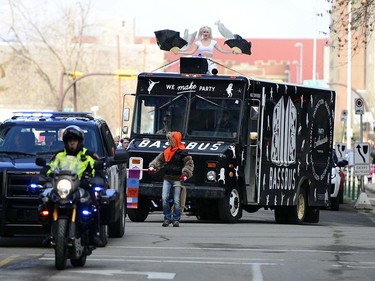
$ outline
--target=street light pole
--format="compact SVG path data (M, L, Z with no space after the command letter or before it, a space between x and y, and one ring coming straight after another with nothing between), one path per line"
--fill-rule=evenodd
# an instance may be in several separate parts
M115 135L121 135L122 116L121 101L122 97L121 92L121 79L118 79L118 87L117 100L118 106L117 111L118 121L118 125L119 131L115 133L117 134ZM118 34L117 37L117 69L121 69L121 64L120 45L120 38Z
M297 42L294 46L300 48L300 52L299 67L299 83L302 84L303 82L303 44L301 42Z
M317 38L316 23L315 25L314 35L313 44L313 67L312 71L313 71L312 75L312 79L315 83L316 77L316 60L317 44ZM316 22L316 16L315 18L315 24Z
M287 82L290 83L291 82L290 77L290 70L288 69L287 68L284 72L285 75L286 73L287 77Z
M317 17L319 16L323 16L323 14L321 13L317 13L314 18L314 30L313 47L313 67L312 71L313 71L312 75L312 79L315 83L316 77L316 61L317 43ZM316 11L318 7L317 4L317 0L315 0L314 3L314 10Z
M75 82L75 80L77 79L73 78L73 111L76 112L77 112L77 86Z
M300 65L299 67L299 62L296 60L295 60L291 63L294 65L296 65L296 83L299 83L300 80L299 75L300 70L299 69Z

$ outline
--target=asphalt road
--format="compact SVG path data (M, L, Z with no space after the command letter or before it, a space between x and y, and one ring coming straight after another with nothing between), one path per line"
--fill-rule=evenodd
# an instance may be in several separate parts
M161 227L162 214L151 214L145 223L136 223L127 220L125 237L120 239L111 239L107 247L95 250L83 268L73 268L70 264L66 270L60 272L54 268L54 254L53 249L42 247L40 238L0 238L0 280L14 281L27 280L93 280L179 280L183 281L200 280L226 281L231 280L250 280L254 281L275 280L374 280L375 266L375 225L373 213L355 210L352 204L343 204L338 212L327 210L321 211L321 219L319 224L309 224L300 226L275 224L272 211L259 211L253 214L245 213L239 224L225 224L199 221L194 218L183 216L180 228Z

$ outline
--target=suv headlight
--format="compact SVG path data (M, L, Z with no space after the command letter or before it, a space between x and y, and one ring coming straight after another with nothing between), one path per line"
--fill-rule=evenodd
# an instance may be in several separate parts
M59 196L63 199L65 199L70 192L70 191L72 188L72 182L66 179L61 179L63 180L58 181L57 185L57 189Z

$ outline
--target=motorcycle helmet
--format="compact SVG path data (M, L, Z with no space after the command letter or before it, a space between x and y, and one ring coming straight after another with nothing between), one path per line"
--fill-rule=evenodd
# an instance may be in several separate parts
M70 140L78 140L78 145L76 151L76 152L80 151L83 147L84 137L84 133L81 128L75 125L71 125L67 127L66 127L63 134L63 140L65 148L68 152L72 152L74 151L69 151L68 142Z

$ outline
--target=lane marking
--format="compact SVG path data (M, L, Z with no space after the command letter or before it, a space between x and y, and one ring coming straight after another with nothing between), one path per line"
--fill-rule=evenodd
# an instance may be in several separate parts
M75 271L73 272L79 273L90 274L101 275L110 276L122 274L127 275L146 275L148 280L149 279L155 279L172 280L176 277L176 273L161 272L146 272L148 271L142 272L133 271L115 270L78 270L80 271Z
M349 268L366 269L371 269L375 268L375 262L371 262L351 261L339 261L338 264L332 265L332 267Z
M346 264L348 265L332 265L332 267L347 268L362 269L375 269L375 266L371 266L357 265L350 265Z
M280 249L258 248L227 248L193 247L151 247L121 246L107 246L108 248L123 249L134 249L157 250L184 250L193 251L191 250L200 251L225 251L258 252L271 252L286 253L290 252L303 253L333 253L338 254L336 253L343 254L361 254L374 253L371 251L347 251L325 250L319 250L297 249Z
M241 258L195 257L156 256L123 256L113 257L113 255L97 255L89 258L90 262L98 262L102 263L103 259L108 262L131 263L139 263L143 264L148 263L171 264L187 264L210 265L233 266L246 266L250 265L252 273L252 281L263 281L262 266L273 266L275 265L284 266L283 259L264 259L258 258L258 259ZM146 275L148 279L154 279L173 280L177 273L159 272L142 272L118 270L102 270L98 271L94 270L81 270L74 272L89 274L112 276L115 275ZM39 258L39 260L46 260L53 261L55 256L51 254Z
M220 260L229 261L227 260L236 261L263 261L270 262L268 261L281 262L285 260L283 259L277 258L273 259L257 258L241 258L219 257L205 257L183 256L185 257L177 256L164 256L142 255L122 255L118 256L110 255L92 255L94 256L90 256L90 258L105 259L118 258L131 259L135 258L136 259L148 258L157 259L173 259L177 260L182 259L186 259L207 260ZM48 255L49 254L43 256L47 256L54 257L53 253Z
M196 264L203 265L201 264L218 265L231 265L229 266L238 265L250 265L252 272L252 281L263 281L263 276L261 266L270 265L279 265L283 266L285 264L279 263L270 263L264 262L260 263L248 262L234 262L216 261L207 261L209 260L204 261L200 260L196 261L188 260L177 260L173 259L169 260L138 259L134 259L106 258L106 261L111 262L138 262L143 264L146 263L170 263L175 264L179 263L184 264ZM135 271L113 270L80 270L78 271L71 271L71 272L88 274L103 275L107 276L120 275L146 275L148 279L155 279L172 280L176 277L176 273L161 272L139 272ZM90 262L95 261L103 262L103 258L90 258ZM42 257L44 258L39 258L39 260L54 260L54 258ZM238 258L233 260L239 260Z
M264 265L284 265L280 263L265 262L261 263L248 262L244 261L245 262L235 261L232 262L228 261L210 261L209 258L206 260L201 260L197 261L186 259L187 260L159 259L152 259L152 257L147 258L149 259L123 258L107 258L106 261L119 262L137 262L146 263L144 262L153 263L179 263L184 264L182 263L197 264L205 264L232 265L251 265L255 264ZM39 260L54 260L54 257L41 257L43 258L39 258ZM100 258L93 258L95 257L88 259L91 261L97 261L101 262L104 260Z
M263 281L263 275L261 269L261 264L252 264L252 271L253 275L252 273L253 279L251 280L256 281Z
M15 259L19 257L19 255L13 255L11 256L10 256L0 261L0 268L10 263L15 260Z

